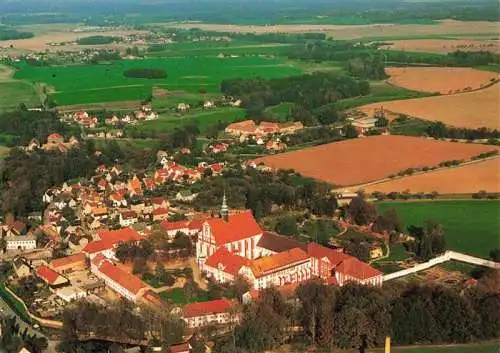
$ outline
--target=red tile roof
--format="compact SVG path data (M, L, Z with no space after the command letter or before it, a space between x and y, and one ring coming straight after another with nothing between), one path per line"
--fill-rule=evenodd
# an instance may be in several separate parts
M228 243L237 241L257 235L262 234L262 230L253 216L250 210L243 212L229 215L228 222L226 222L222 219L218 218L214 218L207 220L213 235L217 244L222 245Z
M114 243L132 241L139 241L145 238L132 228L128 227L127 228L123 228L116 230L110 230L112 231L104 230L98 231L97 233L100 239L105 241L109 241Z
M160 207L156 209L152 212L152 214L153 216L158 215L164 215L169 213L169 210L166 208Z
M165 230L168 231L180 230L189 228L189 221L183 220L179 221L172 222L168 221L164 221L160 223L160 227Z
M191 348L191 347L188 342L176 345L173 345L169 347L170 353L189 353Z
M89 254L103 251L108 249L112 249L114 247L115 243L110 241L98 240L99 241L94 241L89 243L84 247L82 251Z
M191 303L184 306L183 310L183 314L184 318L188 318L202 316L227 312L229 309L235 305L235 303L229 300L225 299L216 299L218 300L206 301L208 302Z
M38 268L37 272L37 276L49 284L54 284L61 275L57 272L47 266L43 265Z
M333 266L337 266L341 262L352 257L339 251L334 250L320 245L316 243L309 243L307 247L307 253L312 257L319 259L326 257L330 262Z
M70 256L57 259L53 259L50 263L50 266L55 269L74 263L80 262L84 262L86 258L84 253L78 253Z
M146 289L150 287L147 284L137 277L133 275L122 270L116 266L109 260L102 260L102 261L99 267L99 271L106 276L118 284L132 293L136 294L142 289Z
M274 271L291 265L309 260L310 256L305 252L299 248L295 248L290 250L273 255L260 258L253 261L250 266L255 277L257 278Z
M341 273L348 276L361 280L365 280L382 275L382 273L363 262L354 257L350 257L349 259L343 261L335 268L335 272Z
M230 252L224 247L220 247L214 254L207 258L205 265L209 266L216 269L221 265L223 271L232 275L237 275L239 271L243 266L248 264L248 260L245 258Z
M49 135L47 139L49 140L50 139L60 139L64 138L59 134L57 133L53 133Z

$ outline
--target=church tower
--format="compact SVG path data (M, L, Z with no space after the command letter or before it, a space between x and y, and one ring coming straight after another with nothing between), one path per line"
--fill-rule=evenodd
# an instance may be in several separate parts
M225 191L224 192L223 199L220 214L221 214L221 218L226 222L228 221L229 215L229 209L227 205L227 203Z

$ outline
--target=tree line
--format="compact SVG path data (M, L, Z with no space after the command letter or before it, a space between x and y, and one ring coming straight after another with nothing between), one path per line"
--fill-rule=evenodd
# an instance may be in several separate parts
M12 40L25 39L32 38L34 37L34 33L30 32L25 32L17 31L17 30L6 27L0 27L0 41Z
M242 322L235 327L232 337L217 339L213 353L255 353L276 348L293 339L301 341L300 334L294 333L299 326L306 339L306 344L327 349L356 349L363 353L367 348L383 346L387 335L391 335L394 345L463 343L498 338L500 331L500 294L491 285L498 279L498 272L487 270L474 287L460 290L439 285L395 282L394 284L375 287L350 284L341 287L335 286L326 286L319 282L313 281L300 285L295 293L298 300L287 300L275 288L265 289L257 301L245 307Z
M307 210L311 213L318 216L332 216L337 207L337 199L330 193L331 185L303 177L292 171L281 170L276 173L262 171L251 168L244 169L236 168L224 172L221 177L213 178L205 178L201 181L203 186L200 191L195 202L195 207L201 210L214 210L220 207L224 190L228 198L229 207L251 209L255 217L259 219L268 215L272 212L273 208L278 207L285 210Z
M96 35L94 36L90 36L77 39L76 42L79 45L102 45L109 44L122 41L120 37L112 36L108 36Z

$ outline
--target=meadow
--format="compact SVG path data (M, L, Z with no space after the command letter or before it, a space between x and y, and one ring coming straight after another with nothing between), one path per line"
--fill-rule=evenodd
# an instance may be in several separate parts
M176 114L173 116L160 116L159 119L151 121L147 121L138 126L131 126L126 129L145 133L149 135L156 133L168 132L174 130L174 129L190 122L195 122L201 134L205 133L210 125L217 123L219 121L229 123L244 118L246 112L242 109L229 107L231 108L218 108L215 110L202 111L198 110L185 114Z
M218 92L220 83L224 79L243 77L241 78L257 77L272 78L299 75L302 71L298 68L288 65L284 59L257 57L230 57L226 58L208 57L194 57L154 58L131 60L123 60L107 64L52 67L37 67L25 65L20 65L14 77L32 82L43 82L53 89L50 94L58 105L67 105L108 101L115 101L145 99L152 93L152 87L156 86L170 91L203 92ZM127 78L122 75L124 71L133 68L156 68L166 70L169 76L165 79L149 79Z
M12 77L13 72L9 67L0 65L0 111L16 109L21 102L29 106L36 106L40 104L36 90L32 85L26 82L18 80L14 80Z
M485 258L489 258L489 252L499 247L500 211L500 201L493 201L465 200L464 201L386 202L377 203L377 208L379 212L384 212L391 207L396 209L402 222L404 229L411 225L421 226L427 220L431 220L439 222L444 227L446 238L447 248L472 255Z

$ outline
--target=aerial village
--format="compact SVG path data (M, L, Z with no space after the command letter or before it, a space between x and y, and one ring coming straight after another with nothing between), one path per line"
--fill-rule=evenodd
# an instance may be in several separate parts
M67 303L84 300L103 304L121 299L160 310L168 310L185 320L188 334L201 328L215 325L223 327L239 319L241 312L234 315L237 300L221 298L178 305L174 305L160 294L164 291L182 287L190 276L199 288L206 288L208 283L229 284L242 278L248 283L248 289L239 299L243 304L257 299L262 288L276 287L284 293L291 293L302 282L316 278L329 285L341 286L350 281L367 285L380 286L383 280L382 272L346 253L342 248L322 246L314 242L302 243L292 238L264 230L250 210L229 208L225 193L219 210L200 212L194 206L197 194L190 191L189 186L200 180L209 169L211 177L219 175L229 166L223 162L211 164L202 161L197 168L189 168L175 162L167 152L158 151L154 168L147 172L124 171L118 163L111 166L99 165L91 179L65 183L47 190L43 196L44 212L30 214L26 221L10 218L5 219L0 226L7 257L11 259L15 274L10 278L6 288L17 288L17 296L24 301L31 314L48 322L58 322ZM263 122L257 125L251 120L228 125L225 131L236 139L265 139L269 136L292 134L303 127L300 123L283 124ZM158 264L174 274L172 281L155 277L146 279L138 271L130 249L143 249L145 242L149 244ZM78 145L78 140L72 137L68 142L59 134L55 132L49 135L46 144L41 144L35 139L23 149L28 153L37 149L66 151ZM154 196L167 185L174 185L179 189L174 198ZM230 144L215 143L209 146L211 153L225 152ZM265 168L250 161L243 162L241 168ZM282 144L278 138L267 142L271 147L280 149ZM181 262L185 267L169 268L169 264ZM76 114L84 121L91 118L86 114ZM184 148L179 153L189 153Z

